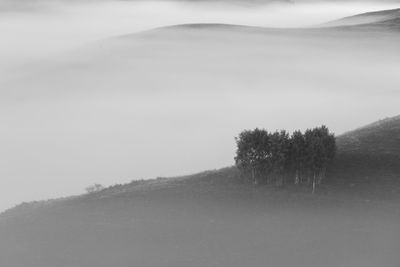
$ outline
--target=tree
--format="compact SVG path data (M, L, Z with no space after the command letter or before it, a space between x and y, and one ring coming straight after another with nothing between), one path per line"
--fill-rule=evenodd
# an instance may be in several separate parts
M254 184L258 184L258 177L264 172L267 167L268 163L267 164L269 141L269 136L267 131L256 128L254 131L246 130L240 133L238 138L236 138L237 148L235 160L237 166L243 171L251 173L252 180Z
M272 166L270 173L272 174L272 178L275 181L276 185L283 185L285 182L284 176L285 174L286 164L288 156L289 146L289 135L286 131L282 130L283 131L277 131L270 135L270 152L268 160L270 161L270 166Z
M305 133L305 142L306 160L306 164L312 177L312 192L315 193L316 185L320 184L325 175L327 166L333 159L335 155L336 149L336 143L334 135L330 133L326 126L323 126L307 130ZM308 179L308 180L310 184L310 179Z
M302 176L305 164L306 157L305 144L305 138L301 131L294 131L289 141L289 146L288 153L289 153L287 161L287 168L292 172L294 172L294 184L300 184L302 181Z
M284 130L278 131L271 133L263 129L246 130L240 133L236 139L237 149L235 159L236 164L243 173L250 174L254 185L260 181L273 182L277 185L284 185L288 174L294 177L294 184L298 184L304 182L304 178L307 178L307 185L312 184L312 192L315 193L316 185L320 184L325 175L327 167L335 155L336 149L335 136L331 134L326 126L322 126L306 130L304 134L299 131L295 131L291 136Z
M89 186L85 188L86 192L90 194L91 193L99 192L100 191L104 189L104 188L101 184L97 184L96 182L96 184Z

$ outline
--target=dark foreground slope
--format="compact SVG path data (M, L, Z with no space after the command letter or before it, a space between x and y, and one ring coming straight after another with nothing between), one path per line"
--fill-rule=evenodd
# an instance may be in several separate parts
M400 190L400 116L384 119L344 134L337 138L338 150L338 154L329 174L329 183L350 184L355 187L360 187L360 191L367 197L386 198L399 198ZM351 190L356 190L356 188L352 188Z
M138 266L188 267L219 266L325 267L349 266L354 267L397 267L400 260L397 249L400 245L400 204L392 199L383 201L376 198L361 198L348 192L329 191L329 185L320 188L319 194L311 195L307 188L293 188L255 187L243 181L235 167L216 171L210 171L186 177L133 182L129 184L111 187L99 192L60 200L25 204L2 214L0 218L0 266L9 267L83 267ZM343 162L348 156L367 154L397 156L398 118L393 118L348 133L338 138L339 148L338 162ZM365 168L366 164L351 166L350 170L360 167ZM343 176L348 169L343 168L339 170ZM378 174L380 168L373 173Z
M397 252L400 243L399 208L379 204L320 196L312 196L308 193L269 188L257 188L235 181L236 173L230 169L173 180L159 180L109 189L99 193L44 205L29 206L3 214L0 228L0 266L59 267L89 266L98 267L121 266L169 266L173 267L204 266L277 266L324 267L349 266L356 267L397 266L400 259Z

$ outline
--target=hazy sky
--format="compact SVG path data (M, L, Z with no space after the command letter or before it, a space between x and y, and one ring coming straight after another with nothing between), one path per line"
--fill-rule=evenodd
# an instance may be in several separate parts
M244 128L265 127L273 130L283 128L290 130L315 126L324 123L339 133L383 117L400 113L397 107L400 80L398 73L400 58L397 35L355 36L339 34L294 36L283 33L257 34L221 29L213 29L193 32L189 30L159 31L152 34L119 38L115 37L167 25L202 22L239 24L275 27L304 27L363 12L396 7L392 4L361 3L337 4L270 5L262 7L184 4L175 2L149 3L106 2L100 4L41 6L33 10L0 13L0 124L0 210L20 202L81 193L85 186L97 182L107 185L129 181L133 179L178 175L232 164L235 148L234 137Z

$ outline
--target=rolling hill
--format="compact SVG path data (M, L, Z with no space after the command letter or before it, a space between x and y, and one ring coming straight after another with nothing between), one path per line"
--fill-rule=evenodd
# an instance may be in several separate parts
M400 180L400 116L384 119L342 135L337 138L338 148L338 154L335 167L331 169L342 172L341 174L336 172L333 176L337 178L339 177L348 181L368 181L381 184L387 182L391 185L394 183L398 184Z
M396 31L400 29L400 9L390 9L392 10L387 10L371 12L360 14L353 16L347 17L334 21L325 24L322 26L335 27L348 28L352 29L357 28L357 29L380 30L386 29L387 30L396 30Z
M400 204L398 200L361 195L360 191L370 187L346 186L339 187L324 185L317 195L312 196L307 188L277 188L265 186L255 187L244 181L234 167L183 177L136 181L123 185L116 185L95 193L62 199L23 204L2 214L0 218L0 265L6 267L28 266L33 267L57 267L162 266L181 267L194 266L270 266L333 267L337 266L368 267L384 266L395 267L400 259L396 251L400 241ZM353 171L359 176L366 170L380 178L390 172L400 178L400 171L393 165L387 166L379 159L389 157L399 160L399 116L380 121L347 133L338 137L339 152L335 167L337 174L351 177ZM370 161L355 161L367 156L378 161L370 166Z
M400 156L400 116L394 116L396 117L387 118L346 133L338 137L338 144L340 153L354 153L376 155L383 155Z
M395 117L387 118L346 133L337 137L338 154L330 171L328 183L350 184L353 186L348 192L357 192L365 198L388 199L399 199L400 189L400 115Z

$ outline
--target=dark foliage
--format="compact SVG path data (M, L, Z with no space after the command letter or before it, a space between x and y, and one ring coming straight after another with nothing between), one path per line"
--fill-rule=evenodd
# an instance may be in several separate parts
M336 143L334 135L330 133L328 127L323 126L306 130L304 134L300 131L296 131L290 136L285 130L272 132L262 129L246 130L240 133L236 139L237 147L235 162L245 177L251 177L254 184L263 183L274 183L277 185L282 185L288 183L300 184L301 183L312 184L314 192L316 184L320 184L325 175L328 166L334 158L336 151Z

